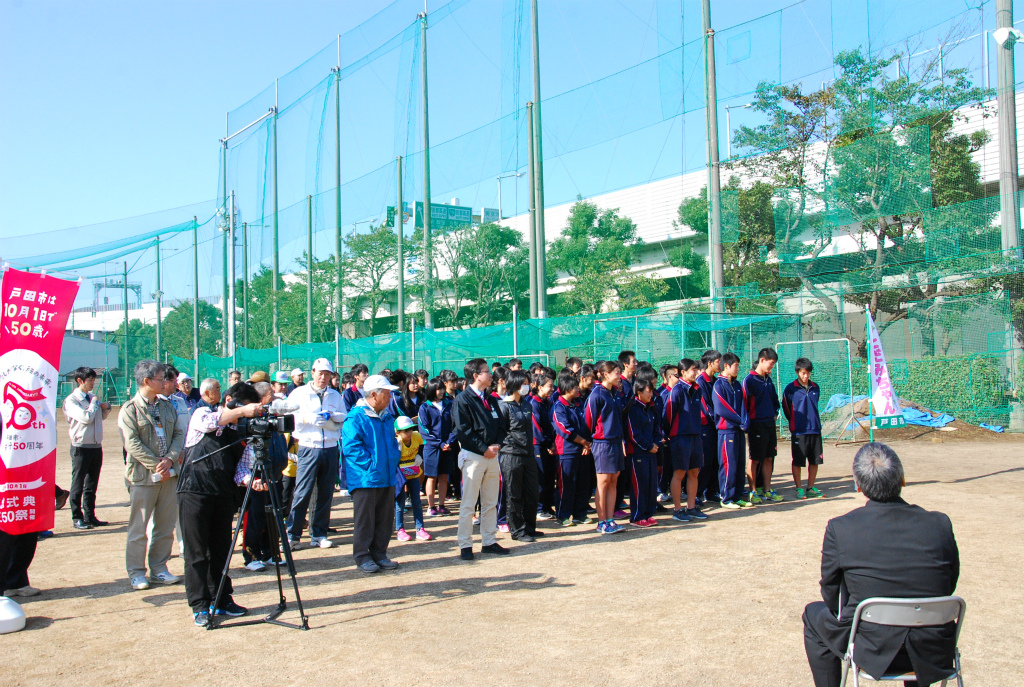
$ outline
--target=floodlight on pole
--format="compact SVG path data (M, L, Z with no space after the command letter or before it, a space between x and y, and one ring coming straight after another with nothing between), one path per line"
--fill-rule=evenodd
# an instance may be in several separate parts
M516 178L521 177L525 174L522 172L510 172L505 174L499 175L495 178L498 184L498 196L497 200L499 216L499 220L503 220L504 216L502 210L502 191L501 180L505 178Z

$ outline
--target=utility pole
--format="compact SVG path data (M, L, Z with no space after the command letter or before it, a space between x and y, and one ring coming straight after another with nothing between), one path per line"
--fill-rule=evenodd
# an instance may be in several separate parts
M536 259L537 300L538 317L544 320L547 316L546 276L546 247L544 215L545 211L544 194L541 101L539 42L538 11L538 0L531 0L532 10L532 32L533 50L534 112L536 119L534 134L535 138L535 164L536 185L535 194L536 200L535 221L536 243L535 247Z
M313 259L312 202L312 196L308 194L307 199L307 312L306 335L307 343L313 343L313 277L314 263Z
M222 214L223 220L218 228L222 233L222 321L222 333L221 338L222 352L227 352L227 323L228 319L227 300L228 283L227 276L227 254L228 224L231 220ZM222 140L222 200L221 209L222 213L228 213L227 170L227 161L228 137ZM227 131L226 136L230 136L230 131Z
M127 397L130 384L129 377L131 373L129 369L129 328L128 305L128 278L127 261L123 262L123 281L122 285L123 289L124 321L124 358L123 367L125 371L126 397Z
M156 341L156 356L159 361L162 349L162 337L161 324L162 304L161 281L160 250L160 237L156 236L156 292L155 296L156 300L156 325L155 329Z
M277 126L278 112L278 83L275 79L275 103L272 116L272 149L271 153L272 163L272 227L273 231L272 290L273 311L272 320L272 332L275 337L280 333L279 322L278 285L279 275L279 227L278 184Z
M433 329L432 312L433 295L432 290L433 267L431 243L430 160L428 97L427 32L426 0L424 12L420 14L421 22L421 67L423 118L423 150L424 172L423 227L423 316L425 329Z
M235 331L236 321L235 282L235 194L233 189L230 194L229 219L227 236L229 248L228 255L228 282L229 286L226 301L228 315L226 320L227 326L227 341L226 356L235 356L235 349L236 335Z
M724 278L721 235L720 167L719 160L717 120L717 104L714 37L714 31L711 27L710 0L702 0L705 56L705 72L708 172L709 203L710 211L709 254L712 275L711 298L716 307L718 295L724 284Z
M1020 259L1019 233L1020 229L1020 205L1018 193L1018 176L1017 135L1015 97L1015 74L1013 58L1013 49L1019 33L1014 34L1012 0L996 0L997 29L995 35L997 42L997 96L999 139L999 169L1001 212L1002 250L1016 252L1016 259Z
M404 227L403 204L403 172L402 168L403 156L397 156L397 196L394 223L397 236L398 273L397 290L397 329L398 333L404 332L404 311L405 307L404 284Z
M528 157L529 195L528 227L529 239L529 312L530 319L538 319L538 298L536 228L536 187L533 102L526 103L527 121Z
M248 348L249 344L248 339L249 304L248 289L249 264L248 257L247 223L243 222L242 226L243 248L243 273L242 288L243 310L243 347Z
M193 243L193 350L195 363L194 366L194 379L198 384L200 347L199 340L199 316L198 312L199 294L198 276L199 272L198 262L197 217L194 216L193 221L192 233Z
M336 179L335 198L335 256L336 280L334 298L334 308L336 332L336 340L342 324L343 293L342 280L343 275L342 242L341 190L340 101L340 64L341 38L339 34L338 39L338 64L335 70L335 118L336 140L336 156L335 175Z

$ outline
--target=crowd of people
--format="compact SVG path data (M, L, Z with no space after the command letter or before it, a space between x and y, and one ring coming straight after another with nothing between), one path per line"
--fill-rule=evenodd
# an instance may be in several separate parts
M331 511L336 493L351 499L353 510L353 556L358 569L370 574L399 567L387 555L389 541L431 541L431 522L454 515L447 505L457 502L459 557L474 559L474 526L479 526L482 554L505 555L499 533L528 544L543 536L538 520L564 527L593 526L603 535L656 526L659 511L678 522L707 521L709 505L735 510L783 500L772 486L779 411L790 423L796 498L822 497L814 483L822 455L819 390L811 378L813 363L802 357L795 365L796 378L779 397L772 374L778 355L766 347L741 381L739 357L714 351L656 369L630 351L589 365L570 357L559 372L540 363L468 361L462 371L385 370L374 375L361 363L340 374L327 359L317 359L308 371L253 372L244 382L240 371L230 371L226 390L213 378L196 381L169 365L146 359L135 366L136 394L121 406L116 422L122 439L129 510L125 556L129 586L135 590L182 582L167 567L175 542L185 563L185 592L198 624L208 623L210 613L234 616L246 612L232 600L229 579L220 606L210 609L230 552L231 529L245 488L255 479L242 520L242 565L254 573L282 563L281 547L267 521L268 490L274 489L286 519L284 537L291 549L334 547ZM72 446L72 527L84 530L107 525L96 517L95 499L102 461L103 421L111 410L92 393L96 372L83 367L73 373L77 387L63 402ZM279 398L296 421L293 432L273 435L268 445L270 478L253 475L254 453L235 426L241 419L260 416ZM809 469L805 488L800 470Z

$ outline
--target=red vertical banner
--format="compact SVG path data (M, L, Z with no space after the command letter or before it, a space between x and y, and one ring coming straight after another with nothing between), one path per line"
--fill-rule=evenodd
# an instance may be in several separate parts
M51 529L54 524L56 451L56 399L58 387L58 369L66 324L79 288L79 283L7 268L0 283L0 430L0 529L10 534L21 534Z

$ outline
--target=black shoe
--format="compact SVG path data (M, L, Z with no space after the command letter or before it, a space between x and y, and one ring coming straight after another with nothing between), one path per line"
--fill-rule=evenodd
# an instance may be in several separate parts
M221 608L216 609L215 614L216 616L239 617L244 616L248 611L248 609L240 606L233 601L230 601Z
M63 508L66 504L70 494L70 492L65 490L61 490L55 494L55 509L59 510Z
M331 527L327 527L326 529L327 533L337 533L339 530L336 528Z
M93 517L88 520L89 524L90 524L94 527L100 527L109 525L108 521L103 521Z
M79 519L75 519L73 522L73 528L80 530L89 530L93 529L93 525L87 521Z
M522 534L512 538L519 541L530 543L536 541L535 537L528 534Z
M483 554L484 553L501 555L505 555L509 553L509 549L506 548L495 542L494 544L483 546L481 550Z
M463 560L470 561L474 559L474 556L472 548L468 547L466 548L462 548L460 552L460 558Z
M528 534L533 537L537 538L538 537L544 537L546 532L540 531L529 532Z
M377 559L376 564L383 570L389 571L398 569L399 564L387 558L382 559L378 560Z

